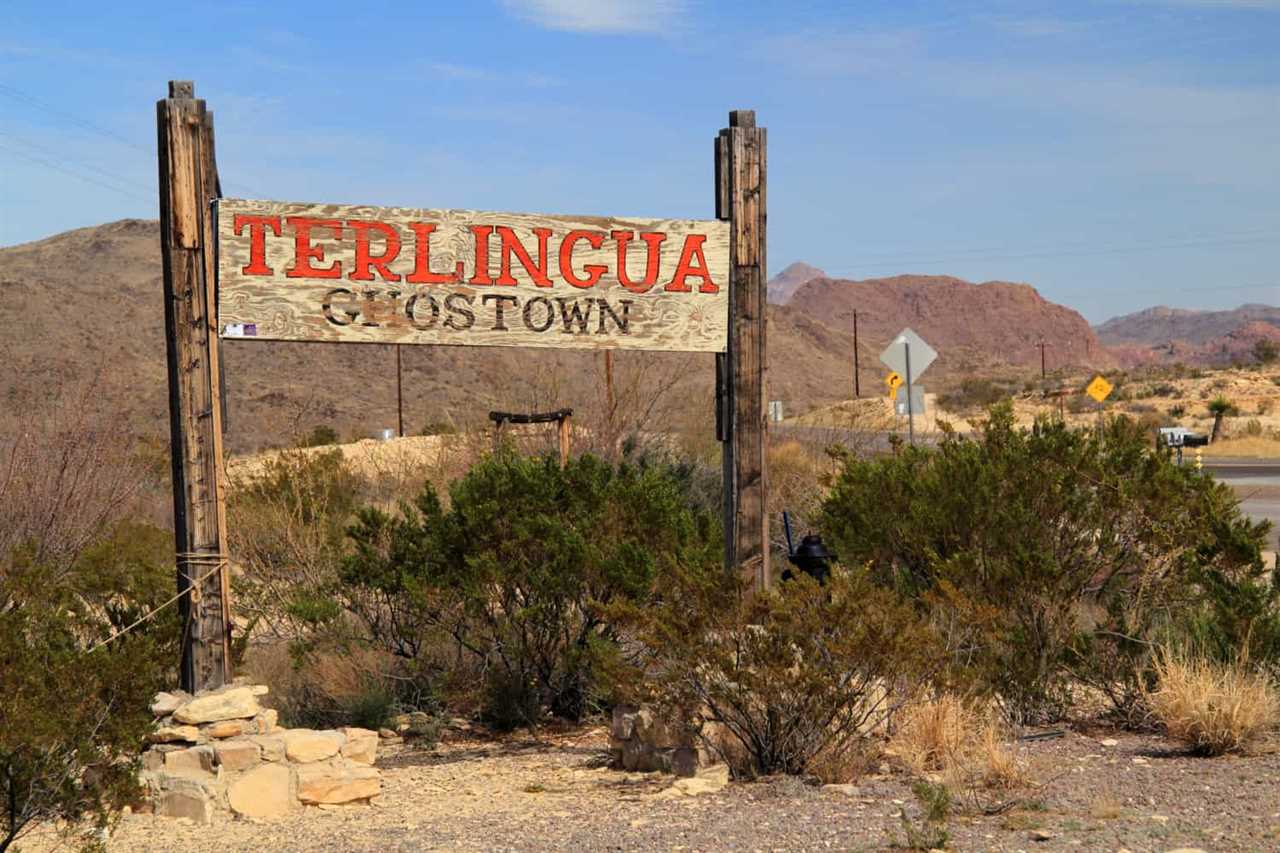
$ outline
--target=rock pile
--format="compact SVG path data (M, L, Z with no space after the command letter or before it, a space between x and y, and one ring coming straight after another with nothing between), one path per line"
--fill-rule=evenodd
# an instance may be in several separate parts
M157 719L144 755L142 776L156 814L210 823L215 812L227 810L248 818L274 817L304 805L327 805L365 802L380 793L380 773L374 768L379 738L378 732L350 727L337 730L281 729L274 710L261 707L258 698L269 691L265 686L237 684L191 696L182 692L158 693L150 709Z
M629 771L659 771L683 777L693 777L699 770L715 763L703 740L693 733L690 727L663 718L650 707L629 705L614 706L610 734L610 750L612 766Z

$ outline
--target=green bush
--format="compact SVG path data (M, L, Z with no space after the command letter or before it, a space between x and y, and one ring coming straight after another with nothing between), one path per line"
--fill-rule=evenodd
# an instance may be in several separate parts
M228 501L230 548L243 570L233 578L238 613L266 633L284 639L296 638L306 626L338 617L341 607L328 595L347 547L345 531L361 501L363 484L345 465L340 451L314 453L286 452L269 461L258 475L235 484Z
M676 575L663 597L639 616L644 643L653 655L647 662L647 696L637 697L655 702L669 719L686 719L741 777L812 772L816 760L837 761L859 753L870 733L883 725L917 683L935 673L941 656L933 632L896 592L875 585L865 571L837 568L823 587L805 575L753 596L743 581L722 571L702 576ZM728 733L728 745L716 732Z
M951 412L961 412L987 408L1010 396L1009 390L989 379L965 378L958 388L938 395L937 401L938 407Z
M564 470L551 458L531 459L504 453L479 463L451 487L447 511L431 485L395 516L374 508L362 509L349 533L355 550L345 561L333 595L360 628L365 639L412 658L425 653L433 638L444 632L481 663L487 717L498 726L531 725L545 712L577 720L602 701L606 673L620 661L620 637L609 608L626 602L647 602L677 567L705 571L720 563L719 533L711 514L691 508L681 476L664 466L623 464L615 467L589 456L573 459Z
M55 568L29 557L40 549L24 547L0 558L0 852L37 824L61 822L70 830L107 825L113 812L141 796L136 780L138 747L150 726L149 701L157 690L172 684L178 644L178 620L173 607L102 647L93 647L172 595L172 534L139 522L123 521L90 542L69 567Z
M457 427L453 423L446 421L431 421L426 423L420 431L420 435L426 436L439 435L449 435L458 433Z
M937 448L906 448L897 456L872 460L848 458L823 509L822 525L830 543L846 562L867 563L878 582L913 599L949 636L953 678L969 681L1000 699L1015 718L1046 719L1059 715L1071 702L1071 684L1083 681L1105 692L1125 715L1134 712L1148 668L1152 642L1206 619L1228 647L1268 646L1278 587L1262 568L1260 553L1269 526L1243 518L1232 490L1151 450L1140 428L1127 418L1110 419L1103 430L1071 430L1047 420L1026 431L1015 428L1011 407L999 406L972 439L949 434ZM1250 616L1232 617L1240 601L1251 602Z
M308 433L299 438L296 445L301 448L306 448L338 444L340 440L339 433L330 425L317 425Z

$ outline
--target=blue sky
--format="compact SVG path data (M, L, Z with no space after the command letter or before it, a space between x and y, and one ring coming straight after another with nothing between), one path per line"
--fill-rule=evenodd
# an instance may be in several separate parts
M713 212L711 141L732 108L754 108L769 132L769 257L771 273L801 259L841 277L862 278L909 272L1028 282L1094 321L1154 304L1221 309L1245 302L1280 303L1280 0L1160 0L976 3L658 0L474 0L470 2L220 3L70 3L9 0L0 9L0 246L119 218L156 216L154 103L170 78L193 79L215 115L220 170L227 195L293 200L572 213L709 218Z

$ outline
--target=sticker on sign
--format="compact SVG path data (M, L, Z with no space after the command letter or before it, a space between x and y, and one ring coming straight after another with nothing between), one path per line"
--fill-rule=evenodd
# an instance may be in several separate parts
M892 370L913 384L924 373L937 357L937 352L909 327L897 335L881 355L879 360Z
M1086 388L1086 393L1092 398L1099 403L1103 402L1113 389L1113 385L1100 375L1096 375Z
M900 415L921 414L926 411L924 391L924 386L913 384L909 399L905 386L897 389L895 400L895 411Z

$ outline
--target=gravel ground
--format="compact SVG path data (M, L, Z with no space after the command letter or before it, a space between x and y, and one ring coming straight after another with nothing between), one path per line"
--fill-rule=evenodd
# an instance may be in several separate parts
M884 850L902 841L900 810L917 813L908 778L900 773L869 776L844 789L813 787L793 778L731 784L717 792L688 796L669 791L670 777L612 771L605 767L606 730L594 728L498 742L462 736L428 752L408 747L386 751L377 764L384 770L384 792L373 805L309 809L274 822L222 819L209 829L142 814L125 817L108 844L109 851L270 851L567 850ZM1280 850L1280 753L1208 759L1178 753L1159 737L1071 732L1062 737L1025 744L1037 786L1007 795L1006 809L991 816L952 816L947 825L952 850L1093 850L1168 851L1182 847L1209 850Z

